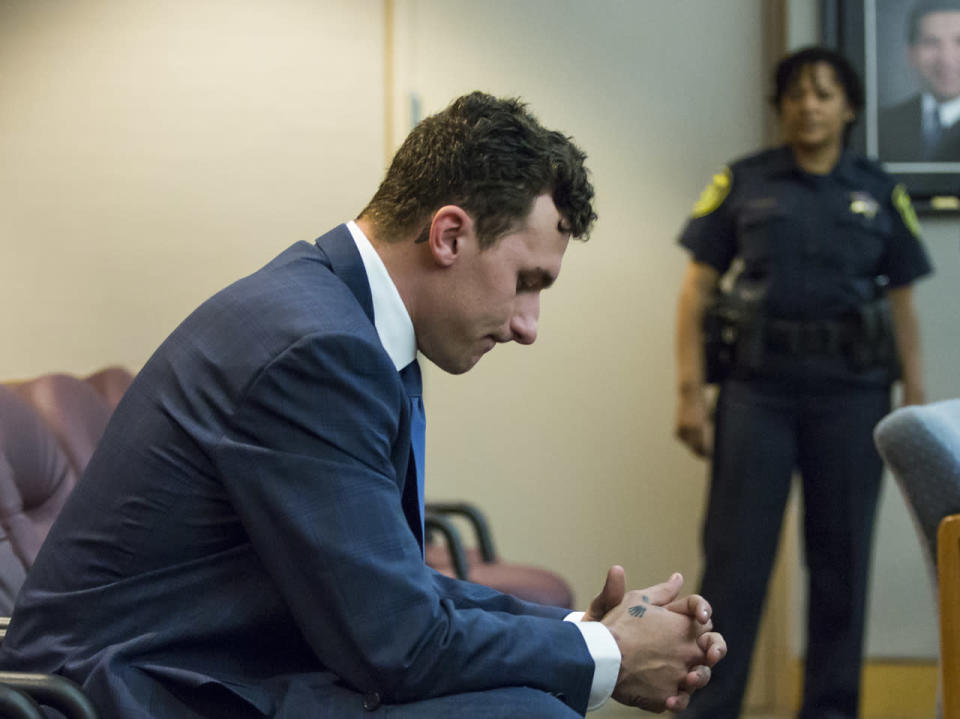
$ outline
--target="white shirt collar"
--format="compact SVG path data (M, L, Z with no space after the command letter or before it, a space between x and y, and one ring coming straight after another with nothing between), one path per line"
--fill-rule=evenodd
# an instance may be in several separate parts
M960 119L960 97L954 98L945 102L938 104L934 97L928 93L924 93L922 98L923 106L923 110L925 117L935 106L939 114L940 124L944 128L950 127Z
M355 222L351 220L346 225L360 254L368 280L371 292L374 312L374 324L382 345L398 371L416 359L417 347L413 325L402 299L381 258L369 240Z

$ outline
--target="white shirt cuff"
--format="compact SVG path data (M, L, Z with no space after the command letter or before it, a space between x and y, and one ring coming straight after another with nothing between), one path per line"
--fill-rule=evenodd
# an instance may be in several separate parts
M619 649L610 631L601 622L581 622L584 612L572 612L563 619L575 624L581 632L595 664L595 668L588 703L588 711L596 710L606 703L613 693L620 670L621 656Z

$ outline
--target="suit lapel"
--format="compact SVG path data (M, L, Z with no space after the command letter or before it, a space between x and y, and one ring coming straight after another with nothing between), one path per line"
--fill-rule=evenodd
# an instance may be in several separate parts
M351 235L344 223L315 240L323 261L349 288L372 323L374 316L371 291L361 256ZM422 550L424 546L416 463L413 451L408 440L407 445L408 460L398 465L399 479L401 483L401 502L404 515ZM404 405L400 423L401 430L409 439L411 416L409 406ZM419 367L416 371L415 395L419 398L420 390ZM407 395L412 397L410 388L404 382Z

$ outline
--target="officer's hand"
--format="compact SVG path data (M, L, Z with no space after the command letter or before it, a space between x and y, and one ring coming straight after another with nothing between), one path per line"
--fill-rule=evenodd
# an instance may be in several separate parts
M682 393L678 401L675 435L682 442L698 457L705 458L712 455L712 427L710 422L703 390L699 390Z
M915 382L904 381L902 387L901 402L901 406L916 405L924 404L926 400L924 387L920 384Z

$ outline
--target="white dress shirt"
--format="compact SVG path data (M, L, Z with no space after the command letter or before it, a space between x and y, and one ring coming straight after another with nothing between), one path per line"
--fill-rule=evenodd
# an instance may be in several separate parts
M960 120L960 97L954 98L945 102L939 103L930 93L924 93L922 97L922 110L924 118L929 117L934 111L938 112L940 128L945 130Z

